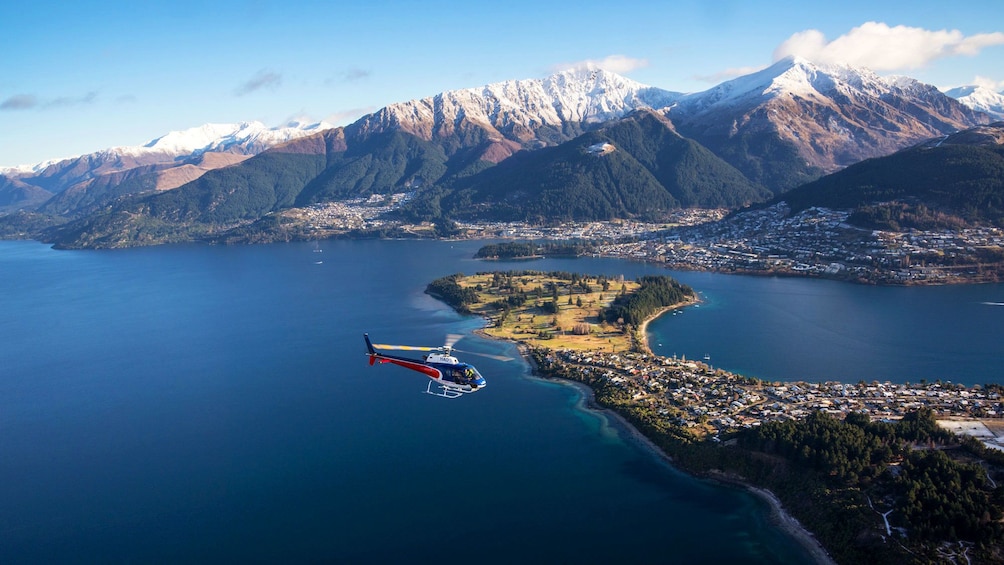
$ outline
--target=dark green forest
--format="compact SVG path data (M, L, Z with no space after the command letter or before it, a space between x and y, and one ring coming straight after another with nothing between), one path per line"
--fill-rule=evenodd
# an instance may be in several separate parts
M591 243L585 242L580 243L550 242L535 243L531 242L503 242L503 243L483 245L475 254L474 258L506 259L545 256L576 256L591 252L594 247Z
M603 220L618 218L656 219L669 210L684 207L736 207L770 198L770 192L750 181L734 168L694 141L680 137L669 123L650 112L637 112L627 118L554 147L519 153L478 175L458 180L450 185L451 192L441 197L439 206L442 213L451 217L536 222ZM591 154L587 148L603 143L612 144L616 149L604 154Z
M473 289L469 288L465 289L461 287L458 281L464 277L463 273L458 273L436 279L428 284L425 292L441 300L449 305L459 312L464 313L470 313L469 306L478 300L477 292Z
M695 296L693 289L668 276L649 275L640 277L637 281L640 286L635 292L628 294L619 294L603 312L603 316L606 321L613 323L619 322L636 326L662 308L678 304Z
M943 145L936 147L916 147L885 157L867 160L788 192L780 198L788 202L794 212L813 206L856 210L850 221L863 227L879 229L950 229L965 225L986 224L1004 227L1004 145Z
M972 542L980 546L999 548L1004 541L1004 487L997 487L988 476L988 470L975 462L949 457L944 448L957 446L958 441L952 433L939 427L930 409L923 409L905 415L899 422L870 421L867 415L852 413L843 421L822 412L815 412L803 421L771 422L739 434L740 445L746 449L781 456L796 467L811 471L832 488L856 488L891 507L890 523L905 529L909 537L920 542L940 540Z

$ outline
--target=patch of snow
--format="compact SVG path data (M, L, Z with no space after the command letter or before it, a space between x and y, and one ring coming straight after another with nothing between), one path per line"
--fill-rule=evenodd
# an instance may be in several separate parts
M616 150L615 146L607 142L604 142L591 145L586 149L589 154L598 156L607 154L612 152Z

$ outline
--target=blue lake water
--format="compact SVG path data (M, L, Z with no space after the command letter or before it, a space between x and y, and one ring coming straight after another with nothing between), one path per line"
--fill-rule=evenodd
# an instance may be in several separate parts
M0 562L414 561L688 562L803 563L807 554L769 523L766 505L744 492L684 477L629 440L602 416L583 410L575 388L532 379L524 363L475 359L489 382L485 390L453 401L425 395L426 378L395 366L367 366L362 332L383 343L437 345L450 333L467 334L458 346L477 352L514 355L513 346L469 335L482 322L460 316L422 292L427 282L442 275L504 267L627 275L665 272L654 266L609 259L562 259L486 265L471 259L478 242L340 241L239 247L174 246L116 251L59 252L33 242L0 243ZM925 378L894 370L911 358L945 378L940 367L952 367L960 381L1001 381L993 363L1002 349L983 333L999 334L1004 308L981 304L1002 301L1000 285L922 289L881 289L816 281L673 273L704 293L704 304L650 324L653 345L666 354L712 355L713 363L765 377L826 377L833 371L858 378ZM889 362L872 374L867 359Z
M919 382L940 380L971 385L1004 381L1004 284L921 287L879 287L820 280L730 276L705 273L673 273L701 292L702 304L673 315L663 316L649 325L649 338L656 353L702 359L707 354L714 366L770 380Z

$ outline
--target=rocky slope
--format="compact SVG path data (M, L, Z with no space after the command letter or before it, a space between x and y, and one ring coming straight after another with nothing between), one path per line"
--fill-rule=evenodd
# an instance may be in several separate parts
M683 97L667 111L682 135L698 140L756 181L778 194L813 178L868 158L886 155L929 138L936 137L990 121L988 117L967 107L930 86L906 77L882 78L868 70L834 65L818 65L799 58L786 58L761 71L726 82L706 91Z

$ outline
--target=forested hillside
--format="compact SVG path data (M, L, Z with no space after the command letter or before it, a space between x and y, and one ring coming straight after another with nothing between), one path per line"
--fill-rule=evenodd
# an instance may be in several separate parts
M598 220L629 217L652 218L678 207L735 207L764 200L770 196L769 191L752 183L739 172L696 142L678 136L668 121L649 111L639 111L625 119L557 146L518 154L479 175L457 180L452 186L455 193L443 196L441 206L444 214L459 218L476 216L501 220Z
M793 190L779 198L788 202L794 212L813 206L856 210L851 222L869 228L899 230L914 227L921 229L951 228L969 224L990 224L1004 227L1004 145L989 144L985 145L942 145L935 147L916 147L885 157L867 160Z

